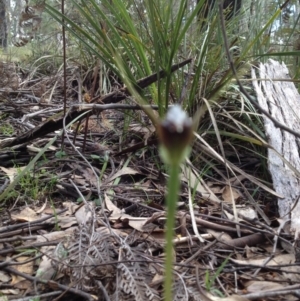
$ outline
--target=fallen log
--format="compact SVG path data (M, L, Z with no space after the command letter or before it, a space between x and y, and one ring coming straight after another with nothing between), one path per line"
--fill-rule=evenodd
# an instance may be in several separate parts
M300 158L299 154L300 140L299 138L279 127L267 117L263 115L264 124L267 141L270 146L268 149L268 168L272 178L274 190L283 197L278 199L278 205L280 217L286 221L290 220L291 230L295 235L295 239L300 239L300 202L298 202L300 195ZM295 131L300 133L300 96L298 91L293 83L286 65L270 59L265 64L261 63L258 69L252 69L253 84L257 97L258 104L272 116L277 121Z

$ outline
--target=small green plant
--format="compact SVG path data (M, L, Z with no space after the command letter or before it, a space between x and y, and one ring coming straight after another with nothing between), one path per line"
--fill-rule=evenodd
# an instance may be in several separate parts
M47 173L44 169L41 169L33 174L29 172L24 174L20 179L19 184L20 189L25 197L28 197L32 199L36 200L41 196L47 194L52 191L57 181L56 177ZM42 180L46 177L47 181ZM21 170L18 171L21 172Z
M227 257L223 263L220 266L214 274L214 275L211 276L208 270L206 271L205 278L205 286L207 291L216 293L217 294L221 297L224 297L222 293L217 289L216 290L213 286L215 282L215 281L219 276L223 270L229 259L229 257Z
M0 127L0 134L8 136L11 136L14 132L14 128L9 124L2 124Z
M30 298L29 301L40 301L40 298L38 297L33 297L35 298Z
M55 154L55 157L59 159L61 159L67 156L66 152L61 150L59 152L58 150Z
M58 218L56 211L55 205L54 204L51 198L50 199L51 208L53 209L53 213L55 221L55 229L56 231L60 231L61 229L59 225Z

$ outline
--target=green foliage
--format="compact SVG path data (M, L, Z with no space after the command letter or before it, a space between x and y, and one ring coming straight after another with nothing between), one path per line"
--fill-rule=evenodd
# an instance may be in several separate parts
M89 51L95 55L119 78L128 86L136 87L136 80L161 70L165 71L167 75L164 80L160 80L149 89L153 102L159 105L161 114L165 113L169 100L169 92L175 87L179 87L175 91L178 99L181 85L171 82L180 80L184 77L172 77L171 66L180 60L181 51L183 41L203 2L200 2L194 10L188 10L187 1L168 1L167 5L162 1L142 1L140 7L136 6L134 1L116 1L112 2L107 0L102 1L100 5L97 1L79 1L72 0L82 20L81 27L69 18L65 17L65 21L68 25L68 29ZM47 10L52 17L61 23L62 15L55 9L48 5ZM137 90L140 100L144 102L148 101L143 91Z
M65 151L61 150L60 150L55 153L55 157L61 159L61 158L65 158L67 155Z
M32 173L28 172L23 175L20 179L18 185L19 189L18 190L26 200L28 198L33 200L37 200L45 195L50 195L53 190L55 186L57 181L57 177L53 175L48 173L45 169L40 169L39 171ZM22 170L20 168L19 172L20 174Z
M13 135L14 131L14 128L9 124L1 124L0 127L0 134L4 135L9 136Z
M27 61L28 58L32 56L32 52L29 48L31 47L19 47L21 48L13 47L8 47L4 53L3 50L0 49L0 60L11 62L22 62Z
M217 7L209 14L209 27L200 29L197 14L204 9L206 0L199 1L196 7L189 6L188 1L165 1L161 0L149 1L118 0L113 2L106 0L99 2L95 0L83 1L72 1L74 13L78 17L76 21L72 16L62 16L58 10L47 4L46 10L54 19L61 23L63 17L69 32L83 45L87 52L101 60L101 67L104 71L107 67L118 78L129 87L136 100L143 103L152 102L159 105L159 115L163 116L170 101L170 94L174 102L180 100L188 67L173 74L171 72L171 66L186 57L194 57L193 74L193 78L186 94L182 100L184 105L192 115L196 111L199 95L206 97L211 104L219 99L221 94L230 87L233 76L228 64L223 45L223 39L220 28ZM262 53L267 46L262 41L267 30L278 16L278 10L269 20L259 27L255 27L256 15L247 23L250 12L250 7L246 5L238 17L232 19L226 23L227 35L233 52L240 47L240 55L235 58L235 65L237 69L243 67L243 62L249 54ZM137 80L160 70L164 70L167 76L159 80L148 89L144 91L135 88ZM200 107L201 117L207 110L205 105ZM239 22L243 22L238 31L236 29ZM260 9L257 3L256 10ZM263 49L260 45L265 45ZM256 50L259 45L260 49Z
M209 271L206 271L205 278L205 282L206 290L210 292L212 292L213 289L215 293L216 292L220 292L212 287L214 286L215 280L219 277L223 270L229 259L229 257L227 257L223 263L219 266L217 270L214 274L215 275L210 276L210 275ZM222 294L221 297L223 297Z
M47 149L56 141L57 137L58 136L54 136L40 151L29 163L24 169L20 171L14 179L8 186L0 195L0 203L2 203L8 200L9 196L11 196L13 192L13 190L22 180L30 171L34 169L35 165L40 158L43 157Z

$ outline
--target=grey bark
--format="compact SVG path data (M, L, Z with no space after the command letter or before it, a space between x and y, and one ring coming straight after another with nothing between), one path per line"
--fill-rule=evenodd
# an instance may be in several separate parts
M291 219L291 229L297 237L300 233L300 201L298 202L300 195L300 160L299 156L300 144L300 140L293 135L275 127L274 123L267 118L263 116L267 141L271 146L268 150L268 167L271 174L275 191L283 197L278 200L278 204L280 216L284 219ZM257 79L253 83L257 96L258 103L274 117L279 122L296 131L300 131L300 96L294 84L290 80L289 72L285 64L270 59L266 64L260 64L258 75L253 67L252 72L252 77Z
M15 1L15 4L13 8L11 8L11 17L12 15L11 24L11 35L12 37L16 37L18 33L19 28L18 27L19 17L24 6L24 1Z
M4 0L0 0L0 47L5 48L7 47L7 26L6 9L6 1Z

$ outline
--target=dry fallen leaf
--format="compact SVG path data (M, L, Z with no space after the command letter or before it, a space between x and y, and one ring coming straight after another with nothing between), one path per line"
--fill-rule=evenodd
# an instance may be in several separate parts
M225 186L222 193L222 197L224 201L228 203L232 203L232 200L236 200L241 196L239 192L234 188L228 185L226 186Z
M251 281L245 282L244 285L248 292L249 293L254 293L259 291L263 291L279 289L283 289L285 287L281 283L268 281Z
M21 256L16 259L16 261L19 263L23 263L24 264L17 265L16 264L14 268L18 271L29 275L32 275L33 273L33 269L34 261L31 261L24 263L23 262L27 261L31 259L31 257L27 256ZM12 277L11 285L14 285L24 280L24 278L13 274Z
M42 205L40 209L35 210L37 214L38 214L42 213L45 209L47 205L47 200L46 200L43 205Z
M0 166L0 168L9 178L11 183L13 181L15 176L21 171L25 168L25 166L23 167L15 168L11 167L13 168L7 168Z
M23 222L32 222L40 218L40 217L35 211L28 207L25 207L22 211L17 214L12 214L12 219L16 221Z
M147 218L141 217L133 217L129 215L124 213L116 206L115 206L107 195L108 194L104 194L104 198L105 204L107 209L111 211L113 213L109 216L109 220L115 222L120 219L122 220L126 218L128 219L128 222L131 227L141 232L144 232L145 230L143 227L147 220ZM146 231L149 231L148 227Z
M257 214L255 210L250 207L241 207L243 208L236 207L236 210L239 216L242 216L247 217L247 221L251 220L255 220L257 218ZM225 210L224 211L228 219L234 221L241 222L245 222L246 221L239 217L236 220L235 218L232 214Z
M63 206L64 208L68 208L68 210L61 215L73 215L79 208L80 206L81 208L82 204L79 205L73 202L67 201L68 202L63 202Z
M8 275L9 274L4 271L0 271L0 281L3 283L7 282L12 278Z
M75 226L77 227L70 227L67 229L63 231L55 231L41 235L38 235L36 239L36 242L45 242L57 240L64 239L68 238L68 237L73 235L73 232L79 227Z
M92 218L92 211L95 206L94 207L94 203L88 203L88 205L81 206L76 212L75 215L77 221L79 225L82 224L86 224L88 220Z
M230 297L222 298L215 297L211 297L212 300L215 301L248 301L250 300L242 296L236 295L231 295Z
M252 266L250 265L258 266L263 265L267 266L274 265L283 265L290 264L295 262L295 255L293 254L282 254L276 256L266 263L266 256L262 256L262 258L258 259L253 259L241 260L231 259L231 261L241 265L247 265Z
M134 175L139 173L139 172L129 167L123 167L123 168L114 174L114 176L113 176L109 179L109 183L110 182L117 178L122 176L123 175Z
M20 289L1 289L1 295L19 295L20 293ZM8 300L7 297L0 297L0 301L6 301Z
M38 269L36 273L36 277L40 279L46 280L50 280L55 273L56 271L53 266L52 264L53 250L56 248L52 246L49 247L44 247L43 249L43 253L48 255L45 255L43 256Z

